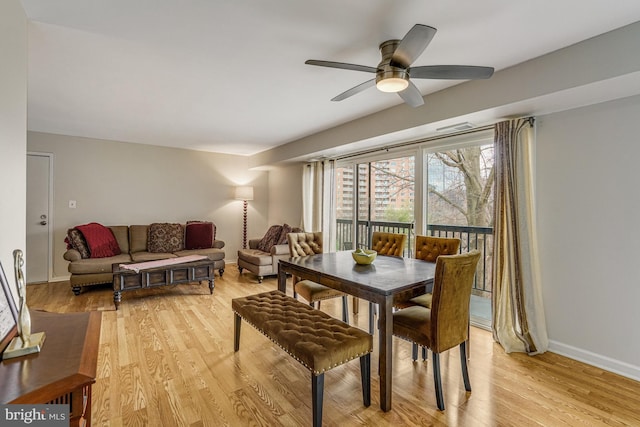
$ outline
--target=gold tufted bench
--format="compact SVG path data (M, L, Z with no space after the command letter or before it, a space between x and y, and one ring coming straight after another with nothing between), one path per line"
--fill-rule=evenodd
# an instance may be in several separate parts
M235 314L234 329L234 352L239 350L241 323L242 319L253 326L312 372L312 389L313 426L322 426L322 416L324 373L333 368L356 358L360 358L364 406L370 406L370 356L373 346L372 335L332 317L276 290L232 300L232 308Z

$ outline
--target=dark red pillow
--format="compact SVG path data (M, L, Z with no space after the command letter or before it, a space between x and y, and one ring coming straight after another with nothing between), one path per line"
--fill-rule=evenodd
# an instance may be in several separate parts
M185 249L204 249L212 247L213 239L213 224L210 222L195 222L186 224L185 239Z

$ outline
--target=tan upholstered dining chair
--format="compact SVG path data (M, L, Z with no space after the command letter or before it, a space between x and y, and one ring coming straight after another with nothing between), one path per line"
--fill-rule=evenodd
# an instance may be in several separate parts
M453 238L417 235L415 241L415 258L430 262L435 262L439 255L454 255L459 252L460 244L460 239L451 237ZM431 308L432 293L426 293L405 301L394 302L395 308L404 308L415 305L419 305ZM413 348L412 355L413 361L417 360L418 345L414 343ZM426 360L427 356L426 350L423 346L422 355L423 360Z
M477 264L480 257L480 252L475 250L468 253L453 255L442 255L437 258L433 288L431 308L417 305L399 310L393 313L393 331L394 335L430 349L433 355L433 370L435 391L438 409L445 410L441 381L439 357L440 353L459 345L463 379L466 391L471 392L467 363L467 349L469 308L472 287Z
M406 243L407 235L405 234L401 234L382 232L377 231L372 233L371 248L376 251L378 255L391 256L395 256L402 257ZM374 323L374 313L376 310L376 305L369 301L369 333L373 335L375 330Z
M293 283L294 297L301 296L313 307L317 301L317 308L319 309L321 300L339 297L342 297L342 308L343 312L342 319L345 323L349 323L348 304L347 295L342 292L336 290L309 280L301 280L297 277L293 275ZM297 257L323 253L323 236L322 232L301 232L287 234L287 238L291 257Z

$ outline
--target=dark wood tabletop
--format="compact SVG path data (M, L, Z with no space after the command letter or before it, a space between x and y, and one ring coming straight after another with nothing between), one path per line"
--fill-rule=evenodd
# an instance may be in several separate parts
M328 253L280 260L278 271L278 289L286 293L286 273L319 283L380 305L379 328L380 350L380 404L383 411L391 410L392 374L392 310L394 300L405 299L431 290L435 272L435 263L409 258L385 256L378 256L372 265L357 265L351 255L351 251L340 251L342 252Z

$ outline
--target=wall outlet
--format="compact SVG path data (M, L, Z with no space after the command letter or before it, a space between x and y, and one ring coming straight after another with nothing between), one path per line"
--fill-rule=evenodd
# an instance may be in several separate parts
M69 200L68 207L69 205L69 208L75 209L76 207L76 200Z

